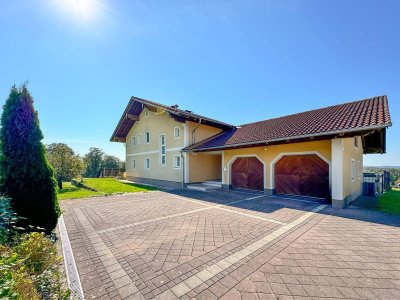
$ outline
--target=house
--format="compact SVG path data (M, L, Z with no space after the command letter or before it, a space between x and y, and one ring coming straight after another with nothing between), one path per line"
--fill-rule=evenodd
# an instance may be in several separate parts
M208 181L219 181L223 189L238 188L261 190L268 194L286 194L331 199L333 207L345 207L362 193L363 154L374 153L385 153L386 130L391 124L387 96L380 96L262 121L236 126L196 114L191 111L179 109L177 105L168 106L136 97L131 98L110 140L126 144L126 170L128 179L137 182L177 187Z

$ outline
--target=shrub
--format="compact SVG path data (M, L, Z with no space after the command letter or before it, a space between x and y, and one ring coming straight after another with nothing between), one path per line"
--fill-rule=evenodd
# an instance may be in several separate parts
M0 140L0 189L7 196L11 198L13 207L18 215L25 218L19 221L20 225L28 229L30 224L35 227L40 227L45 229L47 233L51 232L55 227L60 211L57 200L55 187L56 183L53 175L53 171L46 160L44 147L41 141L43 137L39 124L38 116L33 105L33 98L24 84L21 88L12 87L8 98L3 107L3 112L1 117Z
M56 248L53 242L42 233L35 232L28 234L22 234L18 243L14 246L0 246L0 298L13 299L67 299L69 296L69 292L62 289L58 267L60 260L56 253Z

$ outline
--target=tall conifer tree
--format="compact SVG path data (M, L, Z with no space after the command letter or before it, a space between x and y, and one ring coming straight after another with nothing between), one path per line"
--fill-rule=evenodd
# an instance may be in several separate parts
M40 129L38 115L33 106L33 99L25 83L19 88L12 86L9 97L3 107L3 112L1 117L0 140L0 187L3 194L11 198L12 205L18 215L24 218L19 225L28 228L29 225L44 228L47 233L51 232L57 224L57 219L60 213L55 187L56 183L53 175L53 171L46 159L44 146L41 142L43 135Z

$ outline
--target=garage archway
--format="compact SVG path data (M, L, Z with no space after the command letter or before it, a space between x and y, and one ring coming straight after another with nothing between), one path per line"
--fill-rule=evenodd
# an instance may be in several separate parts
M258 190L264 190L264 166L262 162L256 157L239 157L235 159L231 166L231 181L232 187L236 188L240 188Z
M298 195L322 198L329 198L330 191L329 190L329 164L322 159L318 155L312 154L307 155L286 155L279 159L275 164L275 190L276 194L283 194Z

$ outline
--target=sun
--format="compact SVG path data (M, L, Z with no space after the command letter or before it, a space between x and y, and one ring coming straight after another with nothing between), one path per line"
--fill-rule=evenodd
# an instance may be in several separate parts
M59 6L64 12L72 15L72 16L80 21L89 22L94 20L98 15L101 9L101 0L57 0Z

